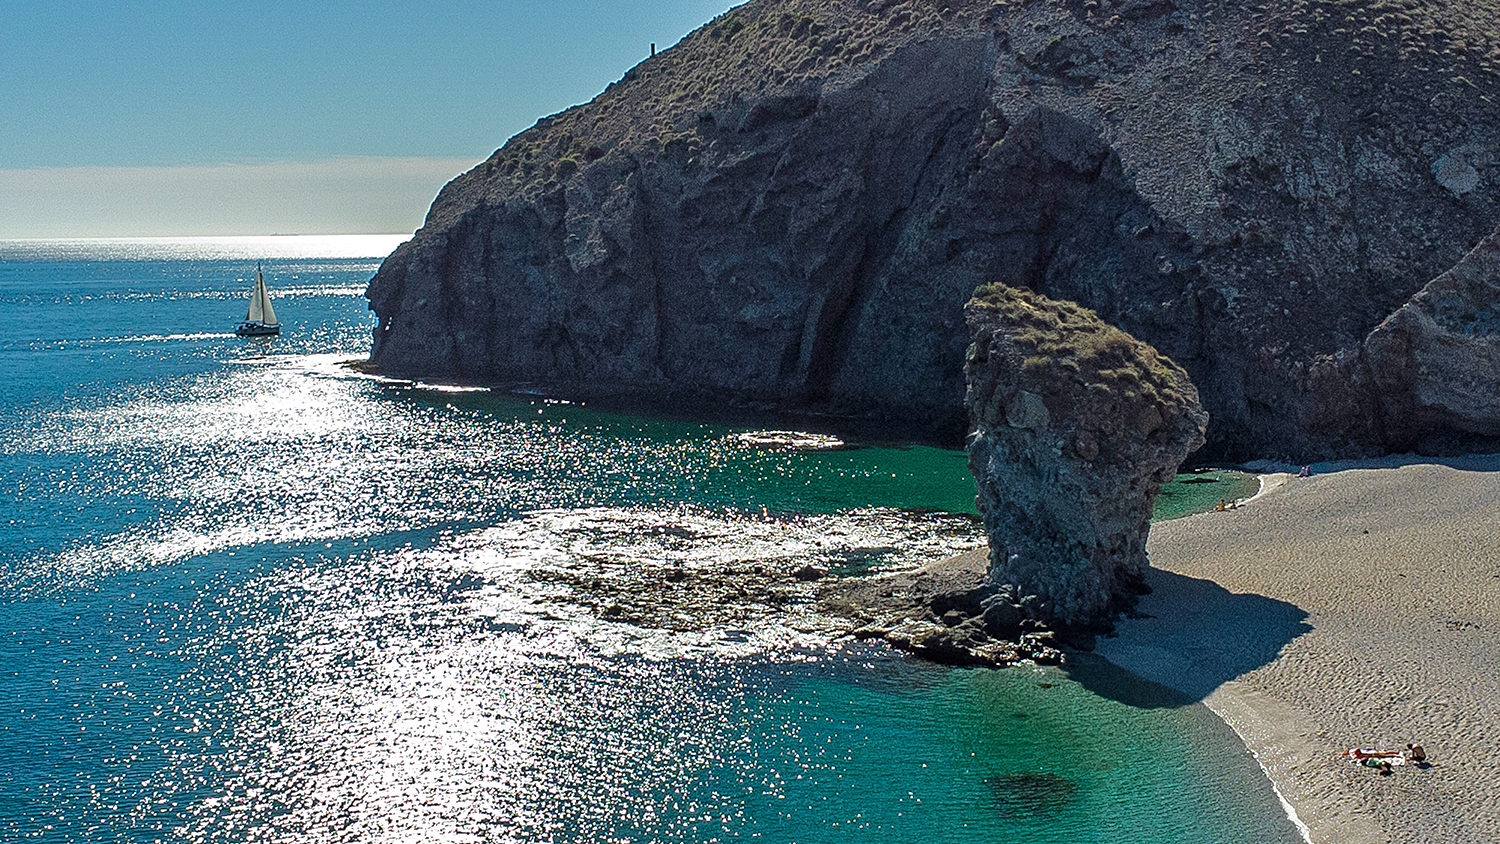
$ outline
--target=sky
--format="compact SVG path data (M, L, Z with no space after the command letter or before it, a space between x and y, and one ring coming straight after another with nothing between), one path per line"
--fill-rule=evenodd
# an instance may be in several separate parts
M439 188L540 118L588 100L649 54L651 42L664 49L733 4L732 0L436 0L426 3L368 0L221 2L210 0L33 0L0 0L0 238L247 235L263 234L408 233L416 229Z

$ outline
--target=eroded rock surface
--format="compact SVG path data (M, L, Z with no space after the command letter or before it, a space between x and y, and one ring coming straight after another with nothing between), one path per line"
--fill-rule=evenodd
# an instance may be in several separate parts
M1436 452L1486 448L1500 435L1500 232L1499 228L1453 267L1432 280L1372 331L1355 351L1322 360L1313 369L1321 389L1322 402L1311 407L1317 422L1331 421L1341 427L1368 426L1370 437L1381 439L1398 449Z
M1022 611L996 589L988 574L988 549L978 548L952 557L933 561L915 569L828 582L820 589L819 606L827 616L852 620L856 625L849 634L859 639L877 639L926 659L947 664L998 667L1027 661L1042 664L1058 664L1066 660L1054 633L1022 617Z
M1430 431L1453 430L1493 437L1500 436L1500 230L1496 231L1453 268L1436 278L1373 331L1364 341L1364 359L1391 439L1413 441Z
M1106 625L1118 610L1131 606L1144 587L1147 536L1153 505L1161 485L1172 478L1184 457L1201 445L1209 419L1186 372L1153 348L1104 323L1091 311L1027 291L995 286L981 289L965 311L974 339L966 364L968 405L974 430L968 441L969 464L977 483L979 505L990 540L992 585L1025 617L1052 626L1084 629Z

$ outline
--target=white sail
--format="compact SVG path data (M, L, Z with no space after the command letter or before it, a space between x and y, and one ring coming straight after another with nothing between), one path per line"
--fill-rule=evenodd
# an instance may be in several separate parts
M279 324L266 287L262 271L258 264L256 272L256 280L251 292L246 319L246 324L253 323L273 326Z
M275 325L279 324L270 299L268 291L263 280L258 273L258 283L257 287L261 303L262 317L263 323L267 325Z
M256 281L250 294L248 311L246 319L246 323L260 323L265 321L264 314L266 299L264 295L264 282L260 267L257 265Z
M275 335L280 333L280 325L269 296L261 266L257 264L254 284L250 293L249 303L245 320L236 331L237 335L254 337L258 336Z

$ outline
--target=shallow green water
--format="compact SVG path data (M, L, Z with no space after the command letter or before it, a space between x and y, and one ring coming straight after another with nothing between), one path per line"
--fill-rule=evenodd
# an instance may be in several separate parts
M1159 521L1214 510L1220 500L1232 503L1254 496L1259 490L1259 478L1253 474L1230 470L1209 469L1177 475L1173 481L1164 485L1155 504L1153 520Z

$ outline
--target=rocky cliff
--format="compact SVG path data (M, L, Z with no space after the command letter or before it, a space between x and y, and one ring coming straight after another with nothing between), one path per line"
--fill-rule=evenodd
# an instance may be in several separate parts
M1023 290L992 286L981 289L965 311L974 340L966 359L967 399L972 426L967 448L991 549L990 579L1007 602L1021 608L1023 615L1050 626L1085 627L1106 624L1119 609L1131 606L1144 587L1147 536L1153 505L1161 484L1171 479L1185 456L1202 445L1209 419L1186 372L1153 348L1104 323L1093 312Z
M1488 437L1495 419L1424 411L1415 438L1378 394L1418 365L1430 384L1445 380L1445 359L1391 356L1391 373L1359 378L1340 363L1365 352L1367 336L1429 281L1457 263L1500 219L1500 0L1265 0L1065 0L1055 3L964 0L752 0L639 65L591 102L543 120L441 191L421 231L387 259L368 290L379 324L371 360L386 373L498 384L529 384L586 397L616 396L813 411L885 426L914 425L955 444L963 434L963 306L978 285L998 283L1080 303L1171 356L1190 372L1213 419L1208 442L1215 457L1325 456Z
M1402 446L1458 449L1500 437L1500 232L1499 228L1456 265L1429 283L1370 333L1355 353L1321 362L1314 374L1323 383L1318 418L1323 424L1332 421L1347 429L1366 424L1369 437Z

